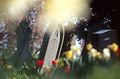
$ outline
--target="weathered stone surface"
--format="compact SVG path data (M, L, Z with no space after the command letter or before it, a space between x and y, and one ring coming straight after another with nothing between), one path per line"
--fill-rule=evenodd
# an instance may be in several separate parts
M52 65L52 60L54 60L58 58L60 53L61 47L61 43L63 39L62 40L63 36L62 38L62 33L60 32L62 32L59 27L55 26L57 27L48 27L48 28L44 36L43 40L43 44L40 50L39 59L39 60L44 61L44 66L51 65Z

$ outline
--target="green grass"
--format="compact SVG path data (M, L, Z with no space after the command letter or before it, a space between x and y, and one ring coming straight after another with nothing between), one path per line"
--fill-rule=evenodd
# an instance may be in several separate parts
M0 79L120 79L120 62L116 62L116 63L113 61L103 62L102 64L96 63L89 63L86 65L82 65L78 62L74 63L74 67L72 72L72 69L70 73L65 73L64 71L64 67L59 69L58 67L55 71L51 71L50 74L46 74L46 73L42 75L40 74L38 70L40 69L36 67L37 60L38 56L38 54L34 54L33 56L35 59L34 61L28 64L29 63L26 63L18 67L17 68L13 66L14 65L9 62L9 59L11 55L8 51L4 51L4 53L1 57L0 55L0 60L4 61L3 62L3 63L0 67ZM11 65L12 67L11 69L7 69L6 67L7 65ZM5 58L7 57L8 59Z
M120 79L120 64L119 63L115 63L113 66L107 67L100 66L98 65L99 66L94 66L94 68L92 69L94 69L92 73L91 71L91 74L86 76L85 79Z

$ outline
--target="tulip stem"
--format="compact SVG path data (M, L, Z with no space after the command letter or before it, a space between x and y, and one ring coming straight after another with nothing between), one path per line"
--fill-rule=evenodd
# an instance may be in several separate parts
M72 67L72 72L74 69L74 60L73 58Z

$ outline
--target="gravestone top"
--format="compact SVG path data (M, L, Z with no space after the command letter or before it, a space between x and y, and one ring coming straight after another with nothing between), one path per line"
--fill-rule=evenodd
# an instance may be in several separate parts
M114 31L116 30L108 29L103 29L105 30L100 30L96 32L92 33L95 34L102 34L110 31Z

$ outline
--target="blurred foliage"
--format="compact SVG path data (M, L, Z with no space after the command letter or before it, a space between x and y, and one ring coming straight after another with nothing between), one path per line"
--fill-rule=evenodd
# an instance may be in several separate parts
M54 61L55 62L51 62L52 64L51 66L43 67L42 71L41 68L41 66L38 66L37 63L40 60L37 60L38 56L38 54L37 53L33 54L34 59L35 57L34 61L30 62L31 63L25 62L23 64L17 67L13 67L15 66L9 60L12 55L9 51L5 50L2 51L4 52L0 57L0 79L114 79L119 79L120 77L119 72L120 74L120 65L119 56L116 56L117 59L115 61L111 61L112 59L111 57L110 60L103 59L99 59L95 58L98 56L93 56L94 60L92 59L88 59L90 60L86 63L87 62L82 62L82 55L80 55L79 59L75 58L74 55L78 54L80 54L80 49L76 46L71 46L71 50L67 51L64 55L65 55L65 56L59 59ZM69 51L71 51L71 52L73 55L72 57L68 58L67 59L66 54L68 56ZM88 52L92 49L94 48L90 48ZM89 57L91 55L92 57L92 54L91 54L87 56ZM87 47L89 47L90 44L89 43ZM113 45L112 43L111 45ZM71 55L70 53L69 55ZM62 63L62 67L61 65ZM119 52L120 54L120 51Z

